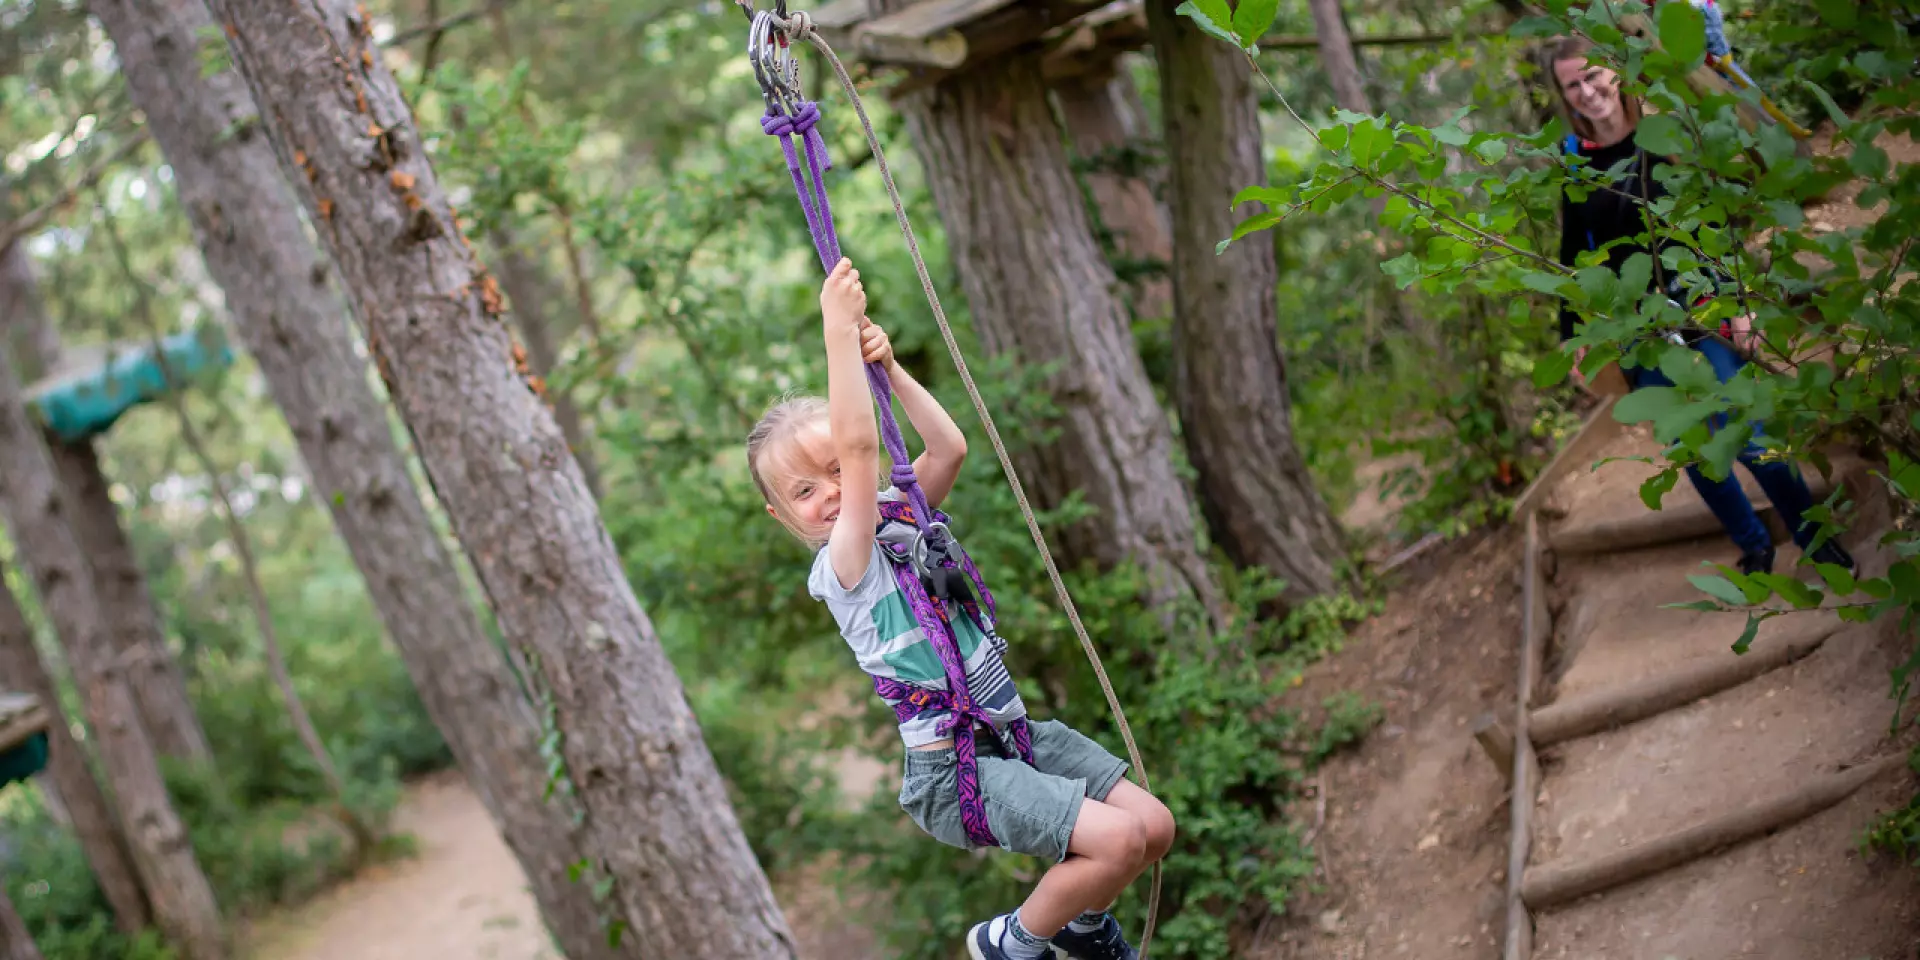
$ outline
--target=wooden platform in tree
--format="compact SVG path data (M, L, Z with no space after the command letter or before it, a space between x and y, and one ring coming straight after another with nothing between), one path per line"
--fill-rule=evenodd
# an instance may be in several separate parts
M0 693L0 753L10 750L20 745L33 736L46 730L50 721L50 713L35 696L28 693Z

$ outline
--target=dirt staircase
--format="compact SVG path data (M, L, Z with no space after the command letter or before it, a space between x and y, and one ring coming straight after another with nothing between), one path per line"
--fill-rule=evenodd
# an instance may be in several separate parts
M1909 744L1890 737L1889 672L1910 649L1891 624L1845 624L1829 611L1799 613L1767 622L1744 657L1729 652L1743 622L1738 616L1671 609L1665 605L1699 598L1685 578L1708 561L1730 562L1735 552L1688 483L1681 482L1656 514L1639 502L1638 487L1654 468L1627 460L1588 470L1600 458L1653 455L1650 437L1615 426L1604 408L1519 506L1528 539L1523 556L1519 699L1511 714L1477 731L1489 753L1509 766L1512 795L1504 958L1855 960L1911 960L1920 954L1920 879L1910 867L1858 854L1858 840L1876 812L1903 804L1917 787L1905 764ZM1850 463L1835 478L1863 508L1856 531L1879 531L1887 522L1885 507L1863 465ZM1869 576L1884 571L1887 563L1868 533L1847 538ZM1777 572L1790 573L1801 555L1780 535ZM1757 506L1765 501L1740 470Z

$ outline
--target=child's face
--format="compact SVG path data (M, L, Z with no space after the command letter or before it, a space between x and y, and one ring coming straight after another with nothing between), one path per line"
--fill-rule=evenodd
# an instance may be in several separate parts
M782 503L767 505L769 514L791 524L803 539L816 543L825 542L839 514L841 499L841 471L826 422L823 418L798 428L773 454L770 475L772 490Z

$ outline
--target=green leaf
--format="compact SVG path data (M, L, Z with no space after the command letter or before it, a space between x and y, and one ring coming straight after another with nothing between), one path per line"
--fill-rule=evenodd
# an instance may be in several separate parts
M1664 155L1675 155L1686 151L1690 145L1686 132L1676 117L1666 114L1654 114L1643 117L1635 132L1636 144L1653 153Z
M1852 28L1857 22L1856 6L1860 0L1814 0L1814 5L1818 11L1823 26L1830 29L1844 31Z
M1763 573L1755 573L1751 579L1762 584L1799 609L1810 609L1819 606L1823 596L1795 578L1779 574Z
M1887 579L1883 578L1857 580L1856 586L1859 590L1876 599L1886 600L1893 595L1893 588Z
M1489 164L1497 163L1506 157L1508 150L1507 144L1503 141L1497 140L1486 140L1475 146L1474 151L1483 161Z
M1348 143L1350 131L1348 126L1341 124L1335 124L1320 131L1319 135L1322 144L1327 150L1338 151L1345 147Z
M1748 601L1744 592L1730 581L1722 577L1707 575L1689 575L1688 580L1700 590L1729 605L1744 606Z
M1740 636L1731 647L1734 653L1743 655L1749 651L1752 641L1756 638L1758 627L1767 617L1750 613Z
M1216 256L1223 254L1233 242L1255 232L1272 228L1283 220L1287 211L1267 211L1245 219L1237 225L1231 237L1216 244Z
M1839 127L1844 128L1851 126L1852 122L1824 88L1812 81L1801 78L1798 82L1812 92L1821 103L1831 120ZM1852 0L1841 0L1850 4Z
M1536 359L1532 373L1532 379L1535 386L1540 389L1546 389L1564 380L1576 359L1572 353L1562 350L1547 351Z
M1661 415L1682 405L1686 400L1675 387L1653 386L1633 391L1615 402L1612 415L1619 422L1630 425L1652 420Z
M1894 598L1906 604L1920 603L1920 568L1916 568L1914 561L1904 560L1893 565L1888 572L1888 578L1891 582Z
M1430 131L1438 142L1456 147L1464 147L1472 140L1471 135L1461 129L1452 122L1443 126L1434 128Z
M1290 201L1294 191L1290 188L1255 185L1243 189L1233 197L1229 204L1230 210L1246 202L1259 202L1271 205L1283 204Z
M1239 4L1232 17L1233 30L1242 48L1250 51L1256 48L1258 40L1273 24L1278 6L1278 0L1239 0Z
M1876 180L1884 177L1888 173L1889 163L1887 155L1877 146L1871 143L1857 143L1849 157L1849 167L1858 176Z
M1192 19L1203 32L1240 48L1240 44L1232 29L1233 18L1225 0L1187 0L1176 8L1175 13Z
M1668 603L1661 606L1667 609L1677 609L1701 612L1722 612L1725 608L1714 600L1697 600L1699 601Z
M1826 563L1819 563L1814 566L1830 590L1836 595L1843 596L1853 593L1856 587L1855 578L1849 570L1836 564Z
M1571 284L1571 279L1563 274L1541 271L1529 271L1520 275L1520 282L1528 288L1542 293L1557 296L1562 295L1564 290Z
M1662 47L1690 69L1703 62L1706 49L1705 18L1701 11L1685 0L1670 0L1657 11L1658 36Z
M1644 504L1651 510L1660 510L1664 495L1676 487L1679 474L1677 470L1667 469L1650 477L1640 485L1639 494Z

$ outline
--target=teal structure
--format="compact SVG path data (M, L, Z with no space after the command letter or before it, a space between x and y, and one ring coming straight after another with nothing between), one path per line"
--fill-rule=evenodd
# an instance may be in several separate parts
M167 374L172 373L178 387L208 371L231 366L235 354L215 327L183 332L162 339L158 356L152 343L112 347L101 362L74 369L61 371L34 385L27 400L40 420L63 442L79 442L107 431L129 408L159 398L169 387Z

